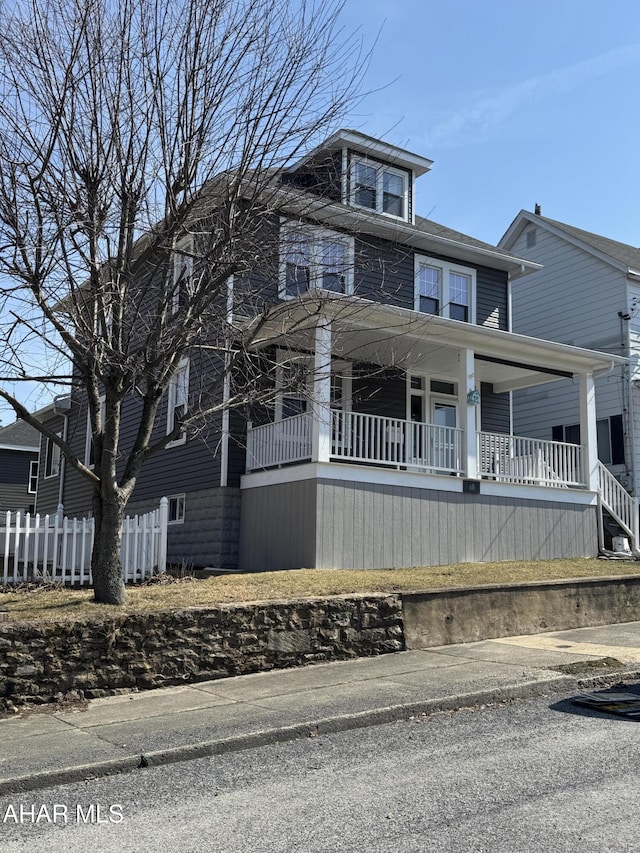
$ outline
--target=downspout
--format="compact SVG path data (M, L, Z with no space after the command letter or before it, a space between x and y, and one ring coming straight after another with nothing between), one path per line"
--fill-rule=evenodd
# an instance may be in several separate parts
M62 439L66 444L68 436L68 421L70 406L70 399L66 397L54 399L54 413L63 415L63 426ZM60 463L60 470L58 494L58 507L64 506L64 492L66 465L66 460L63 454L61 454Z
M227 403L230 397L230 378L229 374L231 341L229 333L225 337L224 369L223 384L223 407L221 419L221 458L220 487L226 487L228 483L228 457L229 435L229 411ZM233 321L233 295L234 279L231 275L227 282L227 295L226 320L229 330Z
M621 343L627 362L621 369L623 405L623 420L626 416L624 435L627 440L629 455L629 464L624 463L628 475L630 468L631 476L631 487L630 494L636 497L636 462L634 430L634 412L630 370L631 347L628 323L631 318L630 313L619 311L618 315L620 320Z

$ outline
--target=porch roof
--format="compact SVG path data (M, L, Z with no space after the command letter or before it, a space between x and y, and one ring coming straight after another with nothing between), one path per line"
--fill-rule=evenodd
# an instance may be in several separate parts
M477 381L492 383L496 393L520 389L582 374L604 375L617 365L624 365L628 360L623 357L418 312L367 300L318 290L281 304L265 323L255 344L261 346L282 342L290 349L312 351L314 327L325 318L332 321L332 356L351 361L360 361L439 375L457 375L459 349L472 349L475 355L475 373Z

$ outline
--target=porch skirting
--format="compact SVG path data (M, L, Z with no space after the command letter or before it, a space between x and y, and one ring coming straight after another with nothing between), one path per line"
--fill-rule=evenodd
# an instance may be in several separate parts
M482 481L480 494L462 493L462 482L456 478L434 478L435 489L402 484L398 475L389 477L390 482L367 482L366 469L362 469L363 479L353 477L353 469L341 480L338 466L332 466L331 476L287 477L282 468L280 481L269 483L256 479L250 488L248 476L241 491L241 511L239 568L252 571L298 568L391 568L482 561L545 559L595 556L598 552L595 496L588 492L530 487L531 498L524 495L527 488Z

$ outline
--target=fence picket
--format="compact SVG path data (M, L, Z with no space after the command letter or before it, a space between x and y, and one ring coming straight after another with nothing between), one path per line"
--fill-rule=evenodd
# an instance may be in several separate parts
M84 586L92 583L91 562L94 533L94 518L71 519L64 517L61 506L54 515L33 516L7 511L0 523L0 543L4 542L1 583L16 585L21 581L39 578ZM121 560L124 581L135 581L166 570L168 509L168 499L162 498L159 508L144 514L125 518L122 527Z

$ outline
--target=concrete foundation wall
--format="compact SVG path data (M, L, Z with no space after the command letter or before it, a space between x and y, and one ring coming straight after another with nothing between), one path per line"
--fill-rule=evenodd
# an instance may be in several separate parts
M240 518L240 492L239 488L220 487L185 493L185 522L169 524L167 541L168 559L170 563L187 563L197 567L236 568L238 564L238 549ZM159 499L131 503L126 510L129 515L146 512L158 506Z
M640 620L640 576L628 577L610 577L571 581L555 581L432 591L402 595L405 639L407 650L468 642L500 637L521 635Z

